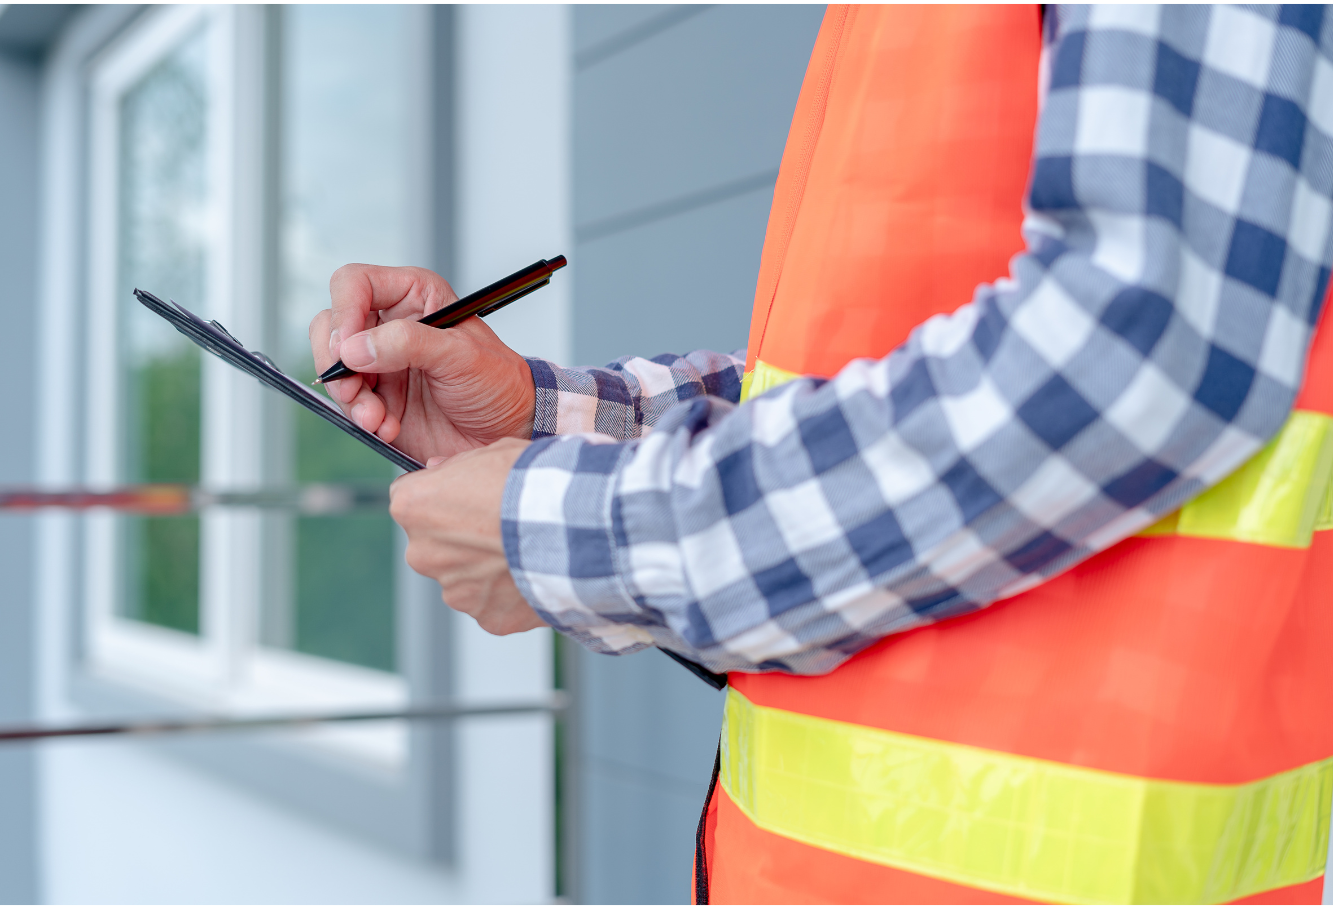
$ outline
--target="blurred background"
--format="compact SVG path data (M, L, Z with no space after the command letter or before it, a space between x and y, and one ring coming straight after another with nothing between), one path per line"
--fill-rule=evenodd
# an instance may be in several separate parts
M0 743L0 902L689 902L694 835L720 727L721 695L655 651L618 659L590 655L543 630L498 640L451 616L434 585L409 572L382 494L396 470L367 449L196 349L132 300L135 286L185 304L305 381L313 377L305 326L328 302L328 276L344 262L430 266L464 294L537 259L566 253L572 265L546 289L489 320L514 349L567 364L603 364L621 355L744 347L772 186L823 6L0 6L0 315L4 316L10 393L0 448L0 486L60 489L174 482L221 492L304 488L315 505L270 508L210 506L160 516L108 510L0 511L0 727L200 713L241 716L452 705L541 704L563 689L572 705L563 712L168 737Z

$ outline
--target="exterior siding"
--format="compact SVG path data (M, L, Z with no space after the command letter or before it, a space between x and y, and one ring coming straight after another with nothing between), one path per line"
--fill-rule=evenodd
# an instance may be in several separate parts
M5 442L0 444L0 485L31 485L35 478L35 412L37 256L40 57L35 53L0 49L0 213L0 307L7 337ZM30 724L34 717L35 691L33 563L36 520L32 515L0 515L0 664L0 724ZM33 746L0 747L0 903L36 902L40 899L36 826L38 753Z
M686 347L736 349L744 344L772 188L802 77L823 13L823 6L744 6L665 8L651 15L613 6L580 6L575 8L574 212L578 266L574 320L574 357L578 362L600 364L619 355L688 351ZM639 39L633 44L615 43L626 30ZM618 49L610 57L591 54L600 47Z
M574 361L600 365L624 354L649 355L703 348L730 351L744 347L772 189L802 78L823 13L823 6L630 7L579 5L574 12L575 73L573 150L575 243ZM689 902L694 832L710 775L721 717L722 696L658 653L648 652L625 658L602 657L572 651L579 703L571 782L572 827L567 824L566 895L579 902Z

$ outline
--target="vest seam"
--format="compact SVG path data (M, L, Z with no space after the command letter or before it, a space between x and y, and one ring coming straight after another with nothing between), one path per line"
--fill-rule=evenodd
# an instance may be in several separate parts
M817 118L802 142L799 171L799 185L792 203L784 213L781 238L781 256L767 304L759 338L755 347L756 360L762 349L790 243L796 222L803 200L814 155L822 132L832 85L836 76L844 39L856 9L848 4L840 7L841 19L836 25L837 34L830 53L831 58L826 78L822 79L816 90L817 108Z

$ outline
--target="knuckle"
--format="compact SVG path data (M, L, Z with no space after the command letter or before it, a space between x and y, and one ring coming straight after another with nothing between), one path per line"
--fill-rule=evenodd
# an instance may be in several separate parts
M353 263L349 263L341 266L334 271L330 278L330 289L345 283L351 278L355 277L362 269L364 265Z
M330 277L329 284L333 321L337 324L341 312L347 309L368 308L371 292L367 265L353 263L340 266Z
M343 412L349 415L353 405L357 402L362 390L363 382L361 376L351 376L341 380L335 384L336 391L331 389L329 393L338 403Z
M513 618L506 614L494 614L488 611L476 619L479 626L489 634L500 636L511 634L516 631Z
M411 340L410 324L406 321L399 319L390 321L376 328L377 341L395 349L405 349Z
M437 273L425 268L414 267L409 269L414 280L421 289L426 310L431 311L455 301L458 297L448 282Z
M456 585L442 585L441 596L444 603L454 611L470 616L480 624L485 614L477 614L477 606L473 596L467 593L465 589Z
M414 509L408 492L401 490L395 493L391 492L389 511L392 518L401 525L405 525L411 521L410 517Z

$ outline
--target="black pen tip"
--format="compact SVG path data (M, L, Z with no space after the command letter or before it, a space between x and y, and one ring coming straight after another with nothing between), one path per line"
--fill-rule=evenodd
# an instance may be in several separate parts
M561 268L567 265L567 258L563 255L559 255L547 262L551 269L553 270Z
M317 377L316 382L326 384L356 374L353 370L349 368L339 361Z

